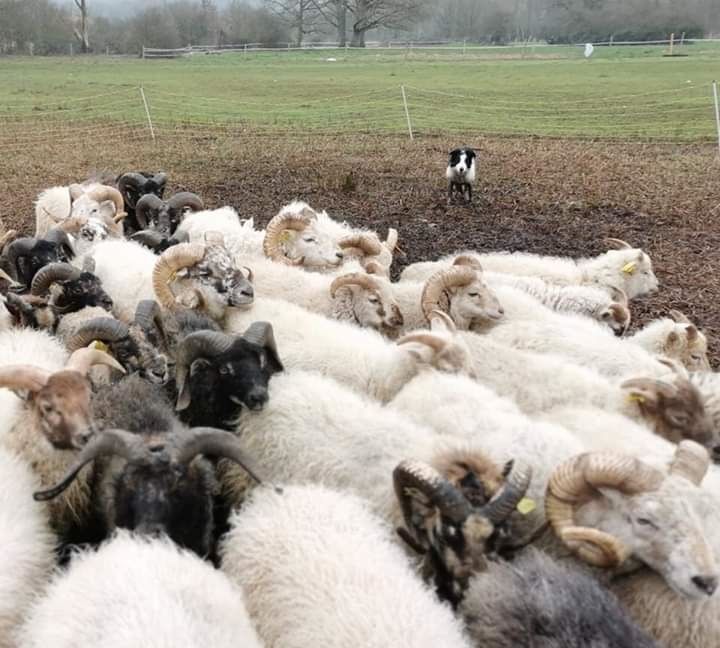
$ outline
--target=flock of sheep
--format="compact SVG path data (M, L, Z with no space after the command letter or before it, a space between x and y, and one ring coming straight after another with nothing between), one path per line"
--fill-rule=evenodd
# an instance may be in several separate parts
M720 643L720 471L720 383L708 364L706 337L679 311L628 334L632 300L659 289L647 253L617 239L598 257L578 260L518 253L468 251L406 267L396 283L389 280L399 232L376 233L341 223L301 202L290 203L261 231L229 206L207 211L200 196L184 192L165 198L165 174L126 173L108 185L92 181L44 190L37 198L35 236L4 232L0 266L0 647L180 646L307 648L389 647L716 648Z

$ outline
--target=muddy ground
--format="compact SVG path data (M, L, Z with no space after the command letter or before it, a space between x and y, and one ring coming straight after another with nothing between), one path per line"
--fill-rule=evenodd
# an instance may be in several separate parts
M405 257L398 259L397 269L415 261L433 258L465 247L481 250L517 250L578 257L604 252L603 237L617 237L644 248L652 257L661 285L660 294L632 303L635 326L676 307L702 326L710 338L713 365L720 366L720 286L716 274L720 264L720 163L715 146L528 139L419 137L412 143L403 138L360 135L350 137L254 136L248 133L187 131L161 134L156 145L146 143L139 134L128 133L124 141L59 138L58 144L6 151L0 157L1 217L5 226L30 232L34 224L32 201L41 188L80 179L96 171L165 170L170 176L169 190L192 190L202 195L208 206L235 205L242 217L254 217L261 227L288 200L300 198L340 219L384 231L390 226L398 228ZM444 169L448 149L467 143L480 150L479 179L473 206L446 205Z

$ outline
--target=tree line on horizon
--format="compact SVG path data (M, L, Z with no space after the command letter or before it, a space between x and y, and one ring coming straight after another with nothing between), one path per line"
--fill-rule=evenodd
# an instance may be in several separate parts
M720 33L720 2L716 0L261 0L260 4L234 0L220 9L214 0L168 0L142 8L129 18L107 17L94 13L93 0L0 0L0 53L48 55L74 52L128 54L138 54L143 47L178 48L190 45L221 45L255 43L270 47L332 41L341 46L364 47L367 39L449 40L501 44L512 42L541 41L561 43L614 40L653 40L666 38L672 32L694 38Z

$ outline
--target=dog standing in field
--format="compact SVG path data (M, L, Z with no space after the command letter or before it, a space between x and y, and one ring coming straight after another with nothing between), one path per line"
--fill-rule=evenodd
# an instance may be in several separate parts
M448 190L448 204L451 202L455 191L459 191L468 203L472 200L472 183L474 183L476 176L476 152L471 148L466 147L452 150L450 153L446 174L449 183Z

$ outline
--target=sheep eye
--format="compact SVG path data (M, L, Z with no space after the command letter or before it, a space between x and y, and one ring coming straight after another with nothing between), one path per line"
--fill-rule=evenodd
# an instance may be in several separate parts
M637 518L636 521L639 525L646 526L651 527L649 528L657 529L658 527L650 520L646 518Z
M227 375L229 372L229 368L226 366L221 366L219 370L220 374L223 375Z
M472 293L468 293L468 296L473 297L479 296L477 292L470 292Z
M370 303L375 304L379 303L379 300L375 297L369 297L368 300Z
M303 238L304 242L309 243L315 242L315 239L313 238Z

